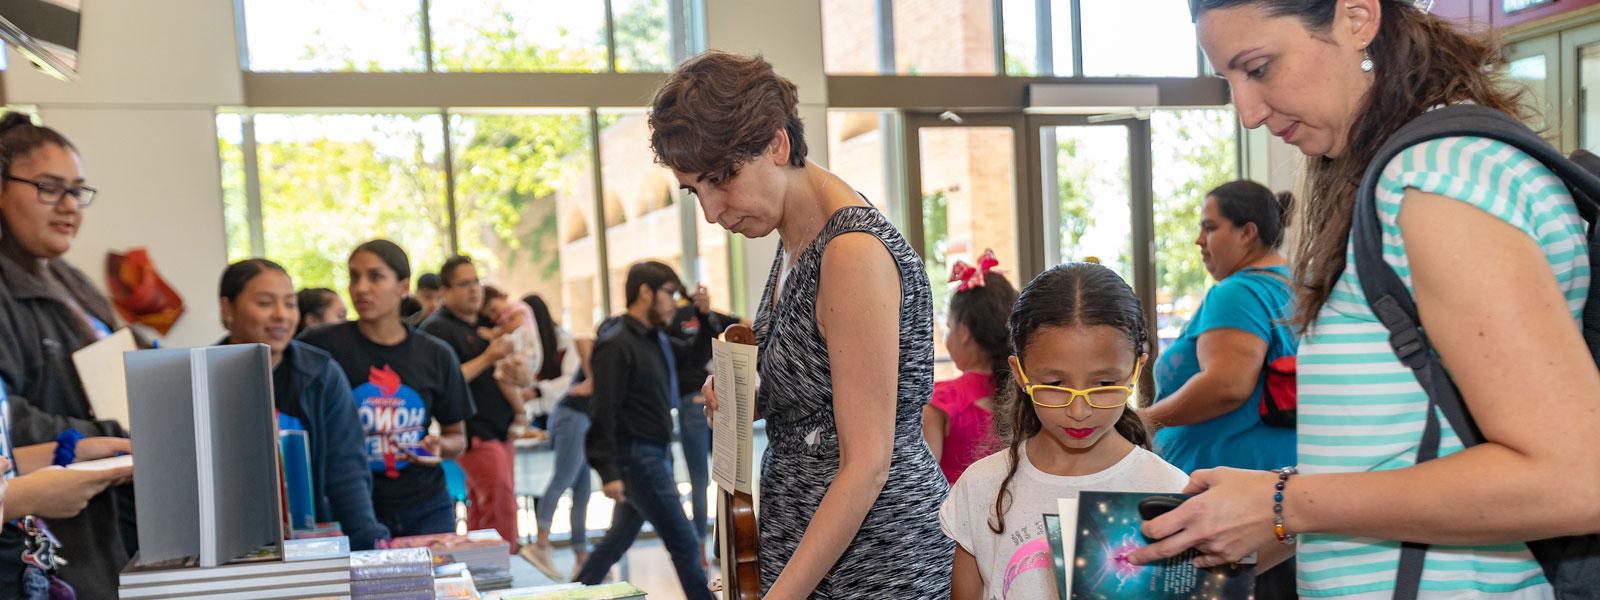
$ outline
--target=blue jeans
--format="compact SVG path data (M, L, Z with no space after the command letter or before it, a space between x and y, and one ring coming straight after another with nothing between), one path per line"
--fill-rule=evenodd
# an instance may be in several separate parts
M692 523L695 531L702 539L708 534L708 514L707 489L710 484L709 458L711 449L711 433L705 417L704 406L694 401L700 394L691 394L684 397L678 408L681 447L691 484Z
M575 580L586 585L600 584L612 566L619 561L634 542L644 522L650 522L668 550L681 585L688 600L715 600L707 586L707 576L701 565L701 552L699 541L681 507L681 500L674 479L670 446L641 442L619 446L619 461L626 502L616 506L611 527L583 565Z
M573 493L571 516L571 542L575 551L587 552L586 510L591 493L591 479L584 446L587 433L591 425L590 417L585 413L559 404L550 415L549 430L555 454L553 470L549 484L537 503L536 522L540 531L548 531L561 495L570 488Z
M388 528L392 536L396 538L407 536L452 533L456 532L456 514L454 502L446 491L441 490L435 497L423 499L412 507L389 514L380 512L376 515L378 520Z

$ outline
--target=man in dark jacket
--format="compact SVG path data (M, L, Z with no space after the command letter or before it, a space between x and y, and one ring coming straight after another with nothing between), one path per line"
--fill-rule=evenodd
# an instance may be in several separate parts
M709 460L711 447L711 434L702 403L696 400L709 375L707 368L711 358L710 348L706 347L701 353L676 356L679 401L678 408L680 443L691 484L692 522L698 535L703 537L709 533L707 491L710 484ZM727 328L741 321L737 316L704 310L692 303L679 308L666 330L668 334L682 343L692 342L704 329L713 337L721 335Z
M674 270L659 262L647 261L631 266L626 279L627 310L620 326L611 330L597 343L591 360L595 381L591 407L593 423L586 443L589 460L604 482L603 493L618 502L610 529L582 566L575 580L588 585L598 584L632 544L644 522L650 522L668 550L685 596L692 600L710 600L699 539L684 514L674 478L670 448L673 429L671 410L677 399L676 372L670 361L672 343L663 330L675 309L675 298L683 288ZM708 331L701 331L692 344L702 349L711 346ZM706 303L703 291L695 295L703 313Z

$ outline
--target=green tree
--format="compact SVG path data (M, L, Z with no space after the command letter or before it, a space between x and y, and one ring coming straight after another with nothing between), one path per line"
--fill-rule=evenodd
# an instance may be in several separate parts
M394 239L408 250L417 273L436 269L450 249L452 232L459 238L459 250L473 254L489 271L507 266L549 282L560 278L561 216L555 208L558 196L580 192L592 175L590 118L583 111L464 113L450 115L451 140L443 140L441 116L260 116L294 121L293 134L257 143L267 255L285 264L303 286L345 287L344 258L358 242L380 236ZM559 31L554 39L532 39L519 25L518 8L509 0L493 0L490 17L463 24L473 33L460 43L435 43L432 54L435 71L588 72L605 69L606 47L587 42L605 33ZM665 71L671 66L666 0L619 1L614 23L617 62L626 71ZM220 135L230 259L250 255L242 176L243 156L236 136ZM304 49L306 65L355 71L393 69L366 57L337 36L318 35ZM451 215L445 201L445 169L454 175L455 212ZM600 116L602 130L631 116L608 111ZM454 164L444 165L442 148L448 142ZM412 55L422 57L420 32ZM420 11L410 22L421 32Z
M1131 276L1131 243L1120 245L1115 256L1108 256L1099 251L1083 247L1083 239L1099 226L1126 229L1128 225L1112 222L1101 224L1100 214L1108 203L1125 203L1131 200L1126 134L1121 127L1063 127L1056 129L1057 143L1057 202L1060 218L1060 255L1063 261L1082 260L1093 256L1127 276Z
M227 248L227 258L230 263L250 257L250 238L244 187L244 160L241 145L236 139L241 132L241 118L237 115L218 115L219 147L224 214L225 237Z
M1095 222L1091 209L1094 203L1087 190L1088 184L1086 180L1092 170L1078 160L1079 140L1074 137L1057 142L1057 198L1060 215L1060 238L1063 248L1074 248ZM1063 257L1069 253L1063 252Z
M616 50L617 69L621 71L638 72L660 72L670 70L674 64L670 55L667 12L669 4L664 0L637 0L622 12L614 16L614 35Z
M436 117L372 116L258 115L258 131L282 131L284 137L259 139L257 143L266 256L283 264L303 287L328 287L342 291L348 282L343 258L360 242L377 237L390 238L406 248L418 273L441 262L448 249L448 217L443 200L443 176L437 156L429 153L428 148L438 149L437 133L429 143L429 132L440 132ZM230 229L230 257L248 254L248 232L242 228ZM338 130L344 135L358 133L366 139L355 141L301 133ZM242 193L225 190L225 197L242 203ZM233 143L224 141L224 157L233 151ZM241 179L225 180L225 185L238 185Z

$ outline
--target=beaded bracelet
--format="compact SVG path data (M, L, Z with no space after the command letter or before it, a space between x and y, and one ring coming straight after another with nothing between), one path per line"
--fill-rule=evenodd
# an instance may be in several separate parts
M1297 537L1287 531L1283 514L1284 491L1288 480L1291 476L1299 474L1297 468L1290 466L1278 470L1278 480L1275 484L1274 504L1273 508L1274 514L1274 532L1278 540L1285 545L1294 545Z
M64 467L76 461L76 449L78 444L85 436L75 429L67 429L56 437L57 446L53 454L52 465Z

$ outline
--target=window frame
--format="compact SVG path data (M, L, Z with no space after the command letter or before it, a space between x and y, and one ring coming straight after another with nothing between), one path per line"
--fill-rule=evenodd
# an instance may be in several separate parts
M705 48L704 0L660 0L667 4L668 50L671 63L676 64L698 52L697 48ZM240 68L243 73L301 74L316 73L353 74L362 72L340 71L257 71L252 68L245 7L248 0L234 0L235 32ZM422 43L421 50L424 67L422 71L381 71L377 73L446 73L437 69L434 58L435 54L431 8L433 0L417 0L418 32ZM606 54L606 69L590 74L650 73L618 70L615 16L613 10L613 0L602 0L604 9L603 35Z

